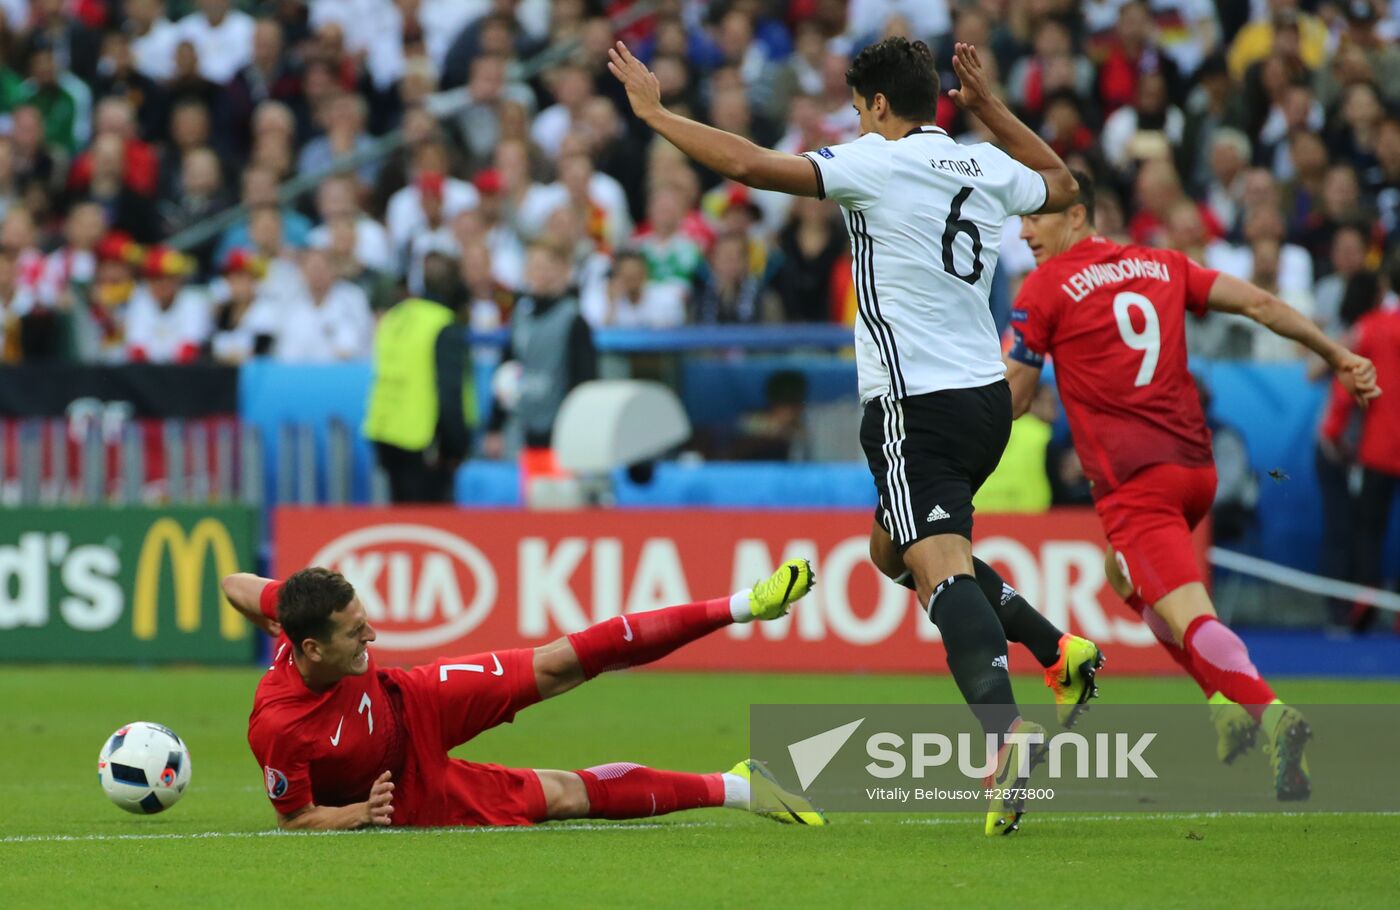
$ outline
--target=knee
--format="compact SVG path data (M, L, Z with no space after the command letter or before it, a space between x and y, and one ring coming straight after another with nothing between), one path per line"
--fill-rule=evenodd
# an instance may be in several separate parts
M1110 585L1119 597L1126 600L1133 594L1133 588L1119 566L1116 552L1110 547L1105 553L1105 575Z
M586 818L590 810L590 804L584 782L577 773L553 770L538 770L534 773L538 776L544 794L548 817L552 819Z

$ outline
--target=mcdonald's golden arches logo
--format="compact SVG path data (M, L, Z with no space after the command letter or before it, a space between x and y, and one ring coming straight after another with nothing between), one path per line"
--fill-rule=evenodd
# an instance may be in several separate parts
M152 523L144 539L137 562L133 598L133 633L139 641L156 638L164 553L169 553L172 572L176 628L183 632L196 632L201 624L203 587L206 557L212 552L217 578L239 571L237 552L227 527L217 519L209 517L199 519L187 535L175 518L164 516ZM246 636L247 624L221 593L219 598L219 626L222 637L230 641Z

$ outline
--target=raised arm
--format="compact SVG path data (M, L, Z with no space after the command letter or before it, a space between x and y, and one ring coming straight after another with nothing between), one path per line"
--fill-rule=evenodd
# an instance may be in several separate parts
M1039 211L1052 213L1065 210L1077 199L1079 188L1065 163L1036 133L1016 117L992 89L975 46L957 42L952 64L962 86L948 93L959 106L975 115L992 133L1010 156L1041 175L1046 185L1046 202Z
M1351 351L1331 339L1312 321L1272 294L1252 284L1230 275L1220 274L1213 283L1207 299L1208 306L1212 310L1244 316L1266 327L1276 334L1298 342L1322 357L1335 374L1338 380L1359 406L1365 407L1370 400L1380 395L1375 368L1370 360Z
M264 588L273 581L250 573L235 573L224 578L221 582L221 587L230 604L255 625L274 638L281 633L281 627L277 622L263 613L261 607L261 596Z
M781 191L789 194L814 197L819 195L819 183L814 163L804 157L765 149L742 137L686 118L666 110L661 104L659 83L656 76L619 41L609 52L609 69L625 88L632 108L637 117L691 158L707 168L725 177L754 188Z

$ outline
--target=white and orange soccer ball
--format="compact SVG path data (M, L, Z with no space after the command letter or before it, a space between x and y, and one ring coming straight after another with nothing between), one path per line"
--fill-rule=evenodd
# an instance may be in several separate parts
M111 801L126 811L138 814L154 814L168 809L179 800L191 780L191 763L188 749L179 737L170 729L160 724L148 722L135 722L123 726L108 738L101 750L98 763L99 778L102 788Z

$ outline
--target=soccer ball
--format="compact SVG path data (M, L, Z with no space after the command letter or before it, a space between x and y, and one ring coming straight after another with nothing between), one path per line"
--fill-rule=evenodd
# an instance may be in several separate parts
M191 778L191 763L188 748L171 729L157 723L135 722L122 727L109 737L100 752L98 764L99 780L108 798L119 807L135 814L155 814L170 808L179 800Z

